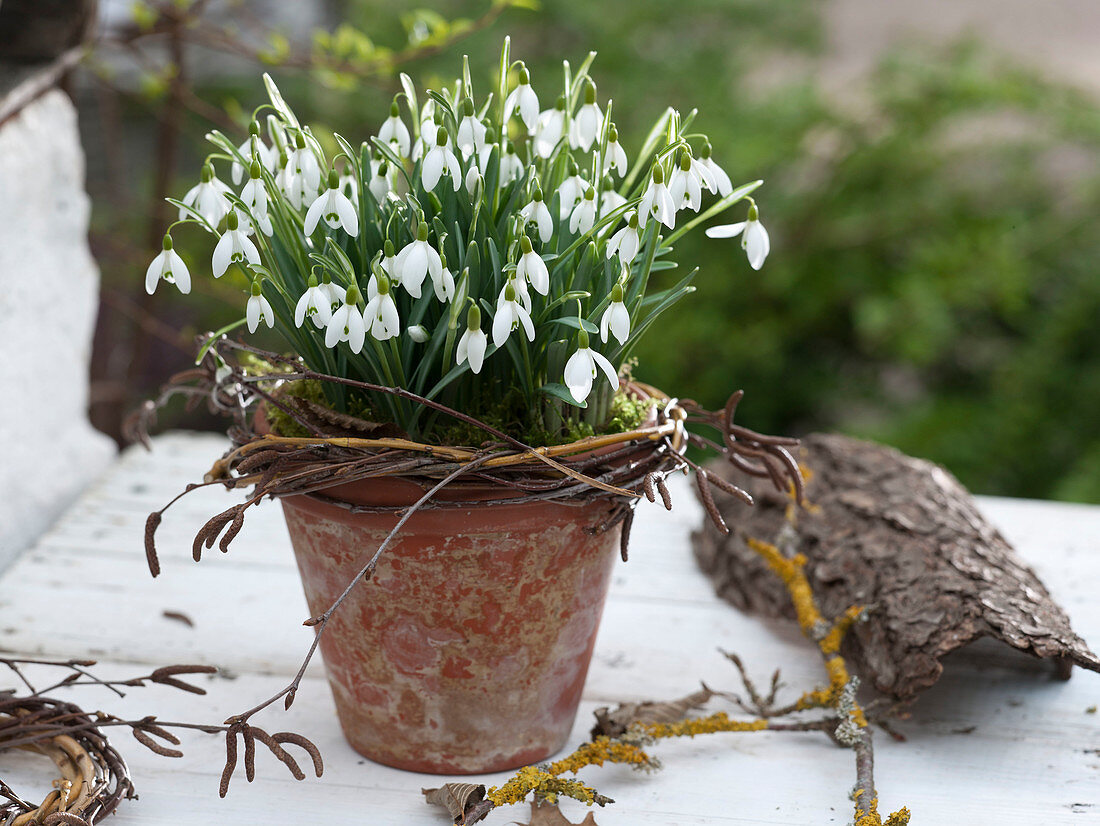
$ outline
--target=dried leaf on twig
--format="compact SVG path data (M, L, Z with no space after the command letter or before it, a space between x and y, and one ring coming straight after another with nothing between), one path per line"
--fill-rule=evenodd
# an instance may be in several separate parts
M688 712L700 708L717 694L705 686L698 691L673 701L657 702L625 703L610 711L606 707L598 708L594 712L597 721L591 732L592 739L602 736L616 738L622 735L632 724L640 722L663 723L679 722L687 716Z
M486 787L481 784L457 783L448 783L439 788L421 789L427 803L443 806L453 818L455 824L475 823L483 818L493 806L485 798Z

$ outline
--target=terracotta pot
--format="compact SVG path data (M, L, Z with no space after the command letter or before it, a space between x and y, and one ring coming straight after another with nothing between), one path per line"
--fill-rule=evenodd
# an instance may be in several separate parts
M384 554L370 583L357 587L331 620L320 645L345 737L358 752L375 761L407 770L452 774L493 772L537 762L561 749L569 736L587 672L619 544L620 526L596 533L614 506L606 498L581 506L547 502L477 506L476 499L501 498L501 489L467 484L440 494L463 505L416 512ZM350 482L323 492L350 504L394 507L383 512L354 512L306 494L281 500L310 609L316 615L326 610L395 525L402 507L414 503L424 491L407 479Z

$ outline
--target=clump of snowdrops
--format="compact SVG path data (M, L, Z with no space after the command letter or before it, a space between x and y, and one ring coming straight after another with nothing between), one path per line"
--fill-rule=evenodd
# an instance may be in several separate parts
M666 108L633 156L619 141L611 99L602 103L589 71L595 52L575 70L564 61L561 78L543 79L541 95L523 62L511 60L506 38L496 85L480 90L471 81L467 60L453 87L419 93L407 75L377 133L357 146L337 134L331 158L308 126L301 124L268 75L264 79L271 102L258 108L242 144L215 130L207 136L215 148L202 165L201 180L176 204L180 213L145 275L148 293L165 280L186 294L191 289L189 268L173 248L171 233L180 224L195 224L216 237L210 269L216 279L235 269L248 279L244 318L220 333L240 326L277 328L295 355L316 372L409 390L475 416L485 414L507 397L520 400L521 428L565 435L581 423L598 430L608 420L622 369L635 345L665 310L692 292L693 270L668 289L647 292L652 273L677 267L670 254L678 237L743 200L748 204L744 222L708 228L709 237L740 237L751 267L759 270L770 248L752 193L761 181L734 188L703 133L690 131L696 115ZM441 423L431 410L390 394L357 400L413 437L427 440ZM345 413L351 400L346 387L325 384L326 403Z

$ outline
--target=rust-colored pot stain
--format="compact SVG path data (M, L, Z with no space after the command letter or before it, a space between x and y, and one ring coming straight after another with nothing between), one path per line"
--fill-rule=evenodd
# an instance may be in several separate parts
M538 762L561 749L569 736L587 673L619 543L620 526L596 533L615 505L604 498L577 506L548 502L478 505L470 499L501 497L501 490L458 484L441 492L439 497L464 504L415 512L383 556L370 583L359 585L331 619L320 645L344 734L356 751L377 762L412 771L453 774L494 772ZM306 494L281 500L311 612L316 616L328 608L395 525L401 510L424 494L421 488L405 479L355 481L324 491L324 495L354 504L393 507L391 512L354 512Z

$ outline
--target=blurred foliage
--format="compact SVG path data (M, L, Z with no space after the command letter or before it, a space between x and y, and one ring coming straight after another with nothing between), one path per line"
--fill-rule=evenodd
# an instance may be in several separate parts
M823 59L820 8L814 0L686 0L671 7L665 0L543 0L539 12L509 11L495 27L470 35L438 61L429 55L404 67L423 82L449 80L455 51L469 52L475 76L489 72L504 32L538 80L564 55L579 61L590 48L600 52L593 71L602 101L611 96L626 151L636 148L662 100L700 108L699 126L711 136L716 157L735 180L765 178L758 202L774 243L762 272L750 271L736 242L683 238L679 260L701 265L697 295L680 306L638 352L640 377L672 393L718 407L737 386L746 389L741 421L767 433L835 429L892 443L907 452L943 462L976 492L1100 501L1100 339L1093 332L1100 313L1100 236L1094 224L1100 209L1100 108L1095 99L1008 62L977 42L899 52L856 87L826 94L816 78ZM437 36L439 22L468 20L487 5L466 0L439 0L431 13L405 13L383 0L351 0L342 6L348 27L371 34L367 42L338 28L313 43L341 60L361 59L379 44ZM394 86L387 78L364 89L336 73L280 78L288 97L313 108L306 116L348 133L377 127ZM219 104L260 99L249 85L196 91ZM228 316L203 321L217 327Z

